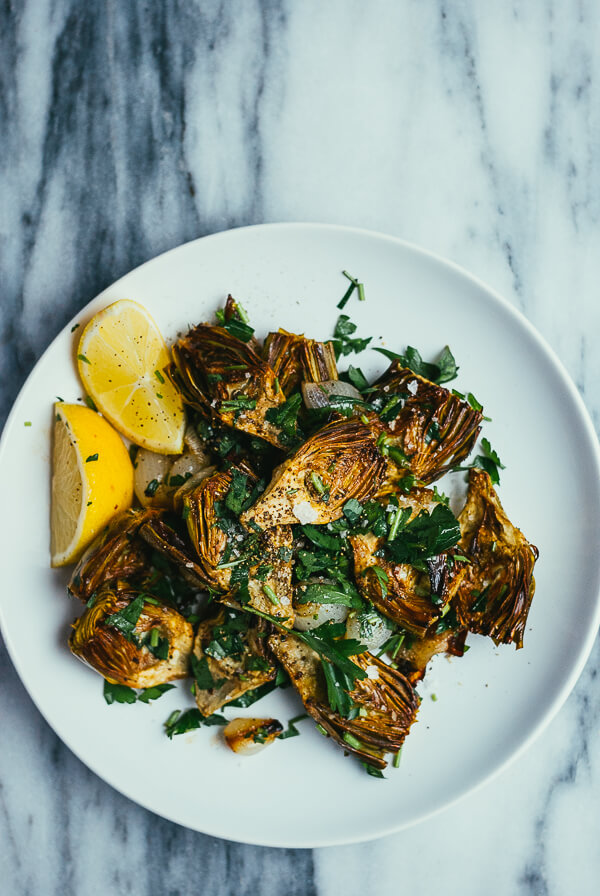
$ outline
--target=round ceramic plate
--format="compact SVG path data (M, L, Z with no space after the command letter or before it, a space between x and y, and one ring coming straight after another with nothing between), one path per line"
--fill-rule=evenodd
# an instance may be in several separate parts
M162 255L122 278L88 305L56 338L28 378L6 425L1 444L0 483L4 507L11 507L1 539L3 586L0 596L2 629L13 663L36 705L63 741L94 771L122 793L160 815L202 832L248 843L296 847L346 843L380 836L417 822L459 798L501 769L541 731L571 691L591 648L599 620L599 561L595 547L600 541L599 461L596 437L579 396L557 359L525 319L491 290L455 266L393 238L357 230L316 225L266 225L236 230L201 239ZM541 550L536 570L537 586L522 651L469 635L470 651L461 659L434 659L418 720L406 742L399 769L388 769L385 781L368 776L359 764L319 734L311 720L300 721L301 736L278 742L250 759L236 756L222 744L220 729L210 728L167 740L162 725L173 709L193 706L187 682L150 705L105 705L100 677L72 657L66 646L69 624L82 610L65 592L68 573L49 569L49 475L52 404L57 395L70 402L83 395L72 360L76 336L70 329L116 299L132 298L148 308L169 340L192 324L210 318L229 292L243 302L260 337L280 326L321 339L331 336L339 312L336 305L347 285L340 271L347 269L365 283L366 302L353 296L345 310L358 325L357 334L399 351L411 343L430 359L449 343L461 367L455 388L473 391L493 419L483 430L506 465L499 493L508 515ZM303 711L291 689L272 694L248 710L227 711L226 715L269 715L285 721ZM369 375L384 369L386 360L369 349L353 361Z

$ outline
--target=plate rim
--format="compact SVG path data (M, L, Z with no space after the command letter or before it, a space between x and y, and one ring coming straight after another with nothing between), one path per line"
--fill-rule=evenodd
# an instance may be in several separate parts
M30 370L13 403L0 436L0 465L29 382L34 372L52 348L55 342L89 307L126 278L155 262L194 244L209 241L225 241L233 235L258 231L305 230L352 234L393 244L442 268L450 269L479 288L525 331L535 343L567 389L585 433L590 460L594 462L597 483L600 487L600 446L594 425L584 400L564 364L547 341L521 310L483 280L452 260L418 244L381 231L331 223L301 222L271 222L230 228L192 239L156 255L128 271L87 302L55 335ZM407 821L382 825L368 834L331 836L314 841L304 837L274 840L257 837L235 837L225 831L187 825L168 813L158 810L144 799L131 795L127 787L114 784L97 766L96 762L85 760L68 736L58 732L28 687L26 671L7 631L0 601L0 630L9 656L17 674L31 701L55 734L82 763L108 785L134 803L171 822L200 833L234 842L264 847L308 849L368 842L405 830L439 814L482 788L504 772L507 768L528 750L559 712L574 688L590 656L600 625L600 558L596 565L596 596L593 617L576 661L541 718L528 735L503 761L460 793L444 801L433 809L426 810Z

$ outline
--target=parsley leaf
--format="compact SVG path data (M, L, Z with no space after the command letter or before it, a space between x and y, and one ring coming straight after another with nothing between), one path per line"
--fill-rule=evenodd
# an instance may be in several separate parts
M209 667L207 658L203 657L199 659L192 653L190 657L192 672L197 687L201 690L211 690L218 687L224 683L225 679L214 679Z
M307 713L304 713L289 720L288 725L286 730L277 735L278 739L286 739L292 737L298 736L300 732L296 727L296 723L308 717Z
M133 600L125 607L117 612L108 616L104 620L104 624L116 629L128 640L135 644L139 645L139 641L135 634L135 627L143 610L145 599L143 594L137 597Z
M331 340L337 359L341 356L345 356L351 353L358 353L364 350L372 340L372 337L362 338L352 336L358 327L350 319L348 315L342 314L339 317L334 330L334 338Z
M204 726L208 727L216 725L225 725L227 722L223 716L216 714L206 717L203 716L197 708L193 708L181 713L181 710L175 710L169 717L164 725L167 736L172 739L174 735L180 735Z
M152 700L156 700L166 692L174 688L174 684L163 683L144 689L138 697L138 701L144 703L148 703Z
M424 510L410 522L401 527L393 539L387 543L385 549L387 554L397 563L408 563L412 564L432 558L448 550L458 542L461 535L459 523L454 515L446 505L438 503L430 514Z
M104 684L103 695L105 700L108 705L115 703L132 704L136 702L136 692L132 689L123 685L109 682L105 679Z
M457 376L458 368L454 357L449 347L445 347L439 356L437 362L433 363L424 361L419 351L414 346L408 346L404 355L377 346L374 350L382 354L391 360L399 360L402 366L412 370L415 374L438 384L452 380Z
M483 438L481 444L483 454L476 456L472 464L473 467L481 468L487 472L491 479L492 483L496 485L500 483L499 469L505 469L505 465L501 462L497 453L493 450L489 441L487 438Z

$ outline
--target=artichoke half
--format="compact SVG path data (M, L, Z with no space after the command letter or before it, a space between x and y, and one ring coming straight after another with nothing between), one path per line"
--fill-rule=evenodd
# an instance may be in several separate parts
M474 446L481 427L482 413L448 390L414 373L395 359L388 369L375 384L370 400L382 406L379 415L387 430L385 445L392 459L400 458L400 467L405 466L419 479L426 483L431 483L468 456ZM393 482L395 477L406 475L390 465L389 474Z
M372 422L355 417L334 420L311 436L294 454L275 469L272 480L257 502L240 517L245 526L257 525L263 528L301 523L325 524L342 517L344 504L351 498L361 501L368 499L377 491L385 473L386 461L377 448Z
M172 347L173 362L169 374L181 392L185 402L208 416L234 428L259 437L279 447L279 429L266 418L267 410L276 408L286 400L273 369L258 355L252 346L231 334L224 327L201 324L192 329Z
M188 663L193 641L193 628L180 613L145 594L129 590L125 586L117 590L104 589L97 596L93 603L74 624L68 643L72 653L111 682L135 688L146 688L188 676Z
M266 657L264 643L265 624L262 620L228 608L220 608L214 616L200 623L194 642L191 663L196 704L203 716L209 716L226 704L245 693L271 681L275 678L276 670L271 661Z
M361 592L382 614L419 638L423 638L429 629L440 617L456 593L462 579L464 564L453 560L453 550L446 551L415 566L410 563L397 563L385 556L385 539L368 532L351 535L349 539L353 551L355 580ZM397 494L397 513L406 510L409 514L407 521L412 521L421 514L429 514L439 505L431 489L416 487L407 494Z
M269 638L269 647L288 673L293 685L298 691L309 714L329 735L347 751L355 755L368 765L381 769L386 767L385 754L398 752L415 719L418 707L418 698L409 680L400 672L367 652L353 657L352 661L367 675L356 681L349 695L360 711L356 718L345 718L338 712L332 711L328 702L326 682L320 657L315 651L292 634L276 633Z
M492 485L489 475L481 469L471 468L469 475L469 487L466 504L459 516L462 535L460 547L469 560L456 602L457 615L460 623L471 631L491 636L495 643L515 643L517 648L522 647L526 621L535 589L534 566L539 552L509 520Z

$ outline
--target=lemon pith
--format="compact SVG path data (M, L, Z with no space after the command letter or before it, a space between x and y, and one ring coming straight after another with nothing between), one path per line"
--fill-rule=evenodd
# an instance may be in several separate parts
M99 410L120 432L136 444L159 453L182 453L185 418L181 396L164 373L164 368L170 364L170 356L158 327L144 307L130 300L120 300L97 313L85 327L78 346L78 370L83 383Z
M129 507L133 497L133 469L128 452L121 438L108 422L95 412L86 407L57 402L55 409L51 499L51 562L54 567L62 566L76 561L86 547L113 516Z

